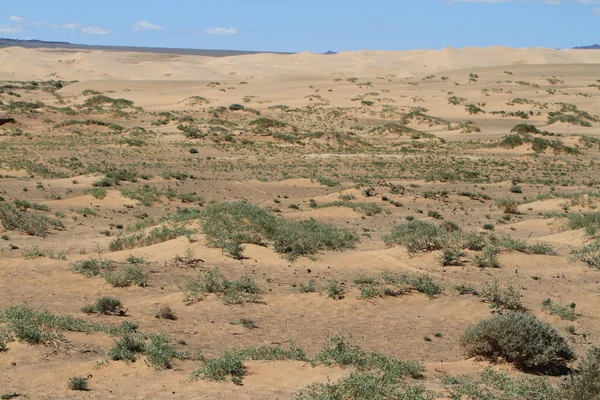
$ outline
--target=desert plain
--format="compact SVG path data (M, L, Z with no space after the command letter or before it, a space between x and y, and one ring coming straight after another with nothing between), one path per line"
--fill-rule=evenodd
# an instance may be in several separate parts
M598 378L600 331L600 66L600 51L497 47L407 51L365 51L334 54L261 54L221 57L12 47L0 50L0 390L1 398L60 399L592 399L599 394L580 382L584 372ZM502 345L476 335L478 322L500 321L492 330L504 337L532 334ZM503 317L525 324L504 333Z

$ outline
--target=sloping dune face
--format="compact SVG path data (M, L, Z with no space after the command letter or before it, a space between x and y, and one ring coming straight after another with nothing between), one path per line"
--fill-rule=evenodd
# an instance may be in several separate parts
M496 48L355 52L327 56L305 53L289 55L263 54L219 58L128 52L0 49L0 397L38 399L397 399L518 399L518 393L538 393L540 399L597 398L596 387L579 378L600 375L597 361L583 363L586 352L599 344L600 220L600 51ZM563 381L543 375L569 370L574 374Z

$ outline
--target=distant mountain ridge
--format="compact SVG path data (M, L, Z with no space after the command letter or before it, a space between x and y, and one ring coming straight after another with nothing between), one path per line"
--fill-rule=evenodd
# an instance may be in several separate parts
M75 44L67 42L58 42L38 40L24 40L5 38L0 38L0 48L12 47L15 46L27 48L61 48L79 50L93 50L116 51L121 51L144 52L183 55L195 55L217 57L268 53L275 54L294 54L292 53L275 52L263 51L249 51L227 50L197 49L166 48L156 47L115 46L93 45L89 45Z
M595 45L582 46L578 47L574 47L574 49L581 49L590 50L594 49L596 50L600 50L600 44L593 44Z

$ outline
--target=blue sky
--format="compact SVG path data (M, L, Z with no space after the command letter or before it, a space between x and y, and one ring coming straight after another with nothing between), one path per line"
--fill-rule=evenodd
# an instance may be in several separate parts
M340 51L365 49L403 50L420 48L439 49L447 46L456 47L502 45L517 47L541 46L555 48L564 48L600 42L600 0L372 0L368 1L308 0L170 0L101 0L96 2L77 0L50 1L46 0L5 1L0 10L0 37L47 40L89 44L216 49L323 52L329 50Z

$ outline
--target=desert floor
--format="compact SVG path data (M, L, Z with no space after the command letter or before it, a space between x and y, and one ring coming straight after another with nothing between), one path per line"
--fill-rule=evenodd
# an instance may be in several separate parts
M255 55L219 58L107 52L7 49L0 52L0 199L0 395L20 394L30 399L265 399L314 398L301 391L313 384L334 384L362 367L354 363L313 361L337 337L367 352L419 363L420 373L400 379L399 387L421 387L425 392L406 399L456 398L450 376L477 376L488 368L518 380L534 376L509 363L468 356L460 344L465 329L510 307L487 294L495 283L501 293L512 290L524 311L555 327L580 357L600 341L599 264L600 200L600 51L496 48L405 52L362 52L333 55ZM395 227L422 220L450 234L425 248L410 248L389 236ZM206 376L207 365L227 352L244 365L240 379L225 373L223 382ZM127 336L147 346L124 361L114 356L115 343ZM105 313L81 310L105 295L121 300L121 305ZM69 378L90 376L87 391L68 390ZM485 242L480 248L467 248L458 242L471 235ZM258 348L262 356L234 356L247 348ZM168 363L154 364L149 348L154 348ZM225 215L231 202L240 207L242 214ZM302 348L306 357L290 355L289 349ZM262 224L283 227L269 234ZM275 349L287 350L284 356L273 356ZM543 377L555 385L562 377ZM252 226L252 211L262 221Z

